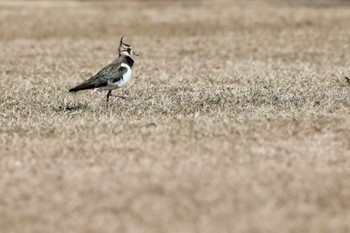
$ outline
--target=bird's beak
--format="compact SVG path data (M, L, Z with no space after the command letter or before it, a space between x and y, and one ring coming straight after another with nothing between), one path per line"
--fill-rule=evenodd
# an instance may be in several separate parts
M132 54L136 56L139 56L139 53L137 53L133 50L132 49Z

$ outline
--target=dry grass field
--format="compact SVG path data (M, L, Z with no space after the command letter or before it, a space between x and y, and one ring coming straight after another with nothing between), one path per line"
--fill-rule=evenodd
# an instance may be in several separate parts
M231 1L166 2L158 1L137 2L5 1L0 2L0 199L0 233L76 232L87 233L130 232L134 233L175 232L187 233L232 232L248 233L263 232L350 232L350 85L344 78L350 75L350 5L345 1L328 0L268 1ZM68 89L90 77L115 58L119 39L122 34L141 56L136 57L132 83L114 93L129 96L128 100L113 98L109 110L105 106L105 93L88 91L71 94Z

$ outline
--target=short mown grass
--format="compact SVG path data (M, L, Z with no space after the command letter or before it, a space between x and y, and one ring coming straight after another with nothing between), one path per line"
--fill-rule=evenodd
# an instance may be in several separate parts
M350 7L343 1L302 1L277 1L163 2L45 1L44 2L0 2L0 43L2 50L0 54L0 232L95 232L349 232L350 164L350 85L346 78L350 75L349 37ZM126 100L115 97L111 99L110 107L106 108L106 93L87 91L72 94L67 90L94 74L115 58L119 36L127 34L126 41L143 55L136 58L132 82L125 88L115 91L116 95L128 96Z

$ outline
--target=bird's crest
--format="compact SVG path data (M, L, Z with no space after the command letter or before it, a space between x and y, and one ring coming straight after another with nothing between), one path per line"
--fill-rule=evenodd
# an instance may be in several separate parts
M120 40L119 51L119 56L125 55L128 56L134 55L138 56L138 54L132 49L131 45L124 43L123 40L124 36L122 36Z

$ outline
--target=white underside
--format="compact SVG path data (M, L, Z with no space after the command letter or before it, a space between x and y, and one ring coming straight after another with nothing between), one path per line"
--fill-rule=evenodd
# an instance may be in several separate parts
M123 75L123 78L118 81L114 83L110 82L107 83L107 86L99 88L100 91L105 90L114 90L119 88L123 86L130 80L132 72L131 68L126 63L122 63L121 66L127 68L127 72Z

